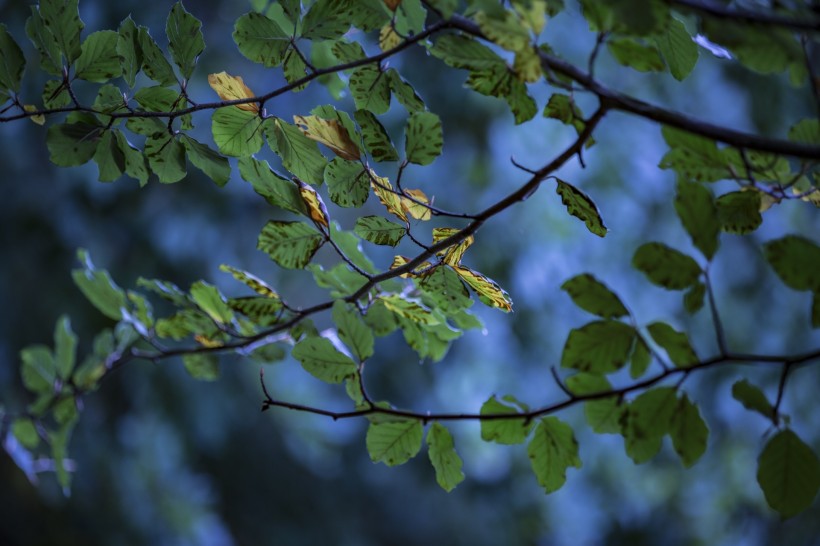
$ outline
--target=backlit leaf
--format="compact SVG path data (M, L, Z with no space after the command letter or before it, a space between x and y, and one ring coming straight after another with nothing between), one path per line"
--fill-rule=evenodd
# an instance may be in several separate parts
M318 379L330 383L340 383L357 372L357 366L351 359L336 349L330 340L323 337L306 337L294 346L292 353L293 357L298 360L306 371Z
M481 301L487 305L497 308L505 312L512 312L512 301L507 293L494 281L479 273L469 268L462 266L453 266L454 271L475 291Z
M348 347L359 362L363 362L373 355L374 351L374 338L372 330L363 321L359 312L341 300L335 300L332 310L332 315L333 321L336 325L339 337L344 344Z
M453 438L448 429L439 423L433 423L427 435L428 454L436 473L436 481L445 491L450 492L465 479L462 470L462 461L455 450Z
M357 219L355 227L355 232L366 240L378 245L383 245L396 246L404 236L407 231L405 227L378 216L365 216Z
M361 153L356 143L351 140L349 133L337 120L332 119L328 120L317 116L294 116L294 123L298 126L305 136L326 146L332 150L336 155L344 159L354 161L360 159Z
M307 208L301 197L298 186L293 181L285 179L270 169L268 162L249 157L239 159L240 173L243 179L251 183L256 193L263 197L270 204L298 214L307 215Z
M247 157L257 153L264 143L262 131L262 121L256 113L231 106L214 111L212 118L212 134L215 142L222 153L230 156Z
M51 162L59 166L72 166L81 165L89 161L93 157L99 142L103 134L102 128L95 119L88 117L74 120L74 123L57 124L49 127L46 138L46 142L49 152L49 158Z
M582 220L590 232L603 238L606 235L607 229L594 202L584 193L570 184L556 178L557 185L556 188L556 193L561 196L562 203L566 206L568 212L572 215Z
M775 414L774 409L765 395L760 388L752 384L745 378L734 383L732 387L732 397L743 405L746 409L757 412L768 419L773 419Z
M420 303L405 298L398 294L391 294L386 296L381 296L379 299L384 305L388 309L397 315L408 319L413 322L428 325L435 325L442 322L432 311Z
M651 364L652 356L650 349L645 340L640 335L636 336L636 340L630 360L630 377L636 379L644 375L649 365Z
M623 431L627 455L637 464L650 460L660 450L663 436L669 432L671 421L677 406L676 390L672 387L661 387L645 391L629 405L626 422Z
M0 24L0 60L0 89L9 90L16 92L20 92L20 84L25 66L25 58L19 46L14 39L8 32L5 24Z
M718 248L721 223L719 219L718 210L711 191L701 184L682 181L678 181L677 192L674 204L677 213L684 227L689 234L694 244L704 255L707 259L711 260Z
M380 202L385 206L390 213L407 222L407 217L401 202L401 197L395 191L392 185L388 179L384 177L380 177L371 171L369 176L371 185Z
M250 288L256 293L268 298L279 299L279 295L275 290L262 280L256 276L246 271L241 270L225 264L221 264L219 269L232 275L237 281L241 282Z
M762 217L760 213L761 198L759 193L754 191L738 191L725 194L719 197L716 202L718 217L724 231L736 234L747 234L758 228L762 222Z
M358 7L355 3L345 0L317 0L309 9L302 22L302 37L315 40L323 39L332 40L339 38L346 33L355 18L354 14Z
M145 153L152 171L156 174L162 183L172 183L177 182L186 176L185 148L176 138L166 132L153 134L146 140Z
M355 119L361 129L362 137L365 147L375 161L379 162L390 161L397 161L399 157L385 129L373 113L367 110L357 110L354 114Z
M117 320L122 318L122 309L127 308L125 294L123 290L115 284L106 270L99 270L94 267L86 251L81 249L78 253L78 260L84 265L84 269L76 269L72 271L72 277L75 283L91 303L102 313L108 317Z
M236 22L233 34L233 38L243 56L254 62L262 64L267 67L277 66L283 62L285 53L290 45L290 35L285 32L277 22L261 14L252 12L239 17Z
M257 248L265 252L282 267L293 269L299 269L305 267L318 249L324 243L324 236L314 228L302 222L288 222L271 220L264 227L258 239Z
M219 369L217 356L213 354L187 354L183 356L183 363L186 370L194 379L205 381L216 381L219 377Z
M699 52L698 46L687 31L683 23L675 18L671 18L670 23L663 33L654 37L654 42L661 53L672 75L676 80L681 81L687 77L697 63Z
M39 0L39 11L45 26L52 34L60 50L70 65L81 55L80 35L84 25L79 16L78 5L78 0Z
M699 360L690 343L686 334L677 331L668 324L661 322L653 322L646 327L655 342L665 350L674 364L679 367L688 367L697 364Z
M151 36L147 28L141 26L139 29L139 45L142 52L142 68L146 75L163 86L168 86L178 83L172 67L159 47Z
M653 284L672 290L683 290L697 283L701 273L700 266L691 257L661 243L654 242L645 244L638 248L633 257L632 264L636 269L644 273Z
M329 227L329 218L326 206L317 192L313 188L306 184L301 182L298 184L301 197L307 208L308 215L314 222L327 228Z
M116 52L120 62L122 69L123 78L130 88L134 87L137 75L141 68L143 61L143 56L140 44L140 39L139 30L130 16L123 20L119 27L116 48Z
M412 114L408 119L405 134L406 139L405 146L405 156L408 161L421 165L426 165L432 163L434 159L441 154L443 143L443 138L440 118L431 112L418 112Z
M582 464L578 454L578 444L571 427L557 418L551 416L540 419L527 450L533 470L539 483L548 494L561 488L566 481L566 470L570 467L581 468Z
M777 511L784 518L790 518L806 510L812 503L820 487L820 462L813 450L792 431L787 429L781 431L769 440L758 460L757 479L770 507Z
M231 172L230 166L227 159L216 152L206 145L199 142L184 133L181 137L181 141L187 153L188 160L219 186L223 186L228 182Z
M31 16L27 19L25 27L26 33L34 45L38 52L40 57L40 68L49 74L56 76L61 76L63 66L61 53L55 37L47 27L36 5L31 7Z
M642 72L655 71L664 71L665 65L658 51L655 47L644 45L632 39L625 38L623 39L608 40L607 44L608 50L616 60L621 64Z
M198 281L192 285L190 292L192 298L199 308L203 311L213 320L218 323L225 324L229 324L233 319L233 312L227 304L226 300L216 287L202 281Z
M582 274L569 279L562 284L561 289L566 291L577 306L589 312L604 318L617 318L628 314L627 310L616 294L590 274Z
M377 67L369 65L356 68L351 74L349 80L349 88L357 109L362 110L368 110L376 114L384 114L390 107L390 86L389 79L385 72Z
M399 75L397 70L390 68L386 73L388 77L389 87L400 104L409 112L413 112L424 111L426 107L423 101L412 86Z
M405 463L417 454L421 446L423 435L423 426L419 421L413 420L395 421L378 423L374 422L369 425L366 437L366 444L368 452L373 462L382 462L389 466L396 466Z
M201 22L184 8L180 0L171 8L166 24L166 32L169 42L169 50L184 79L190 79L199 56L205 48L205 44L201 29Z
M366 168L360 163L346 160L339 158L334 158L325 169L324 176L327 183L330 199L339 206L346 207L361 207L366 201L370 192L370 180Z
M403 191L400 201L403 210L415 219L425 221L430 220L432 216L432 211L429 205L430 200L422 190L418 189L408 189Z
M36 393L41 393L52 392L57 375L56 363L52 354L48 348L42 345L28 346L20 352L20 356L22 363L20 370L22 382L29 391Z
M675 450L679 455L684 466L688 468L695 464L706 451L709 431L696 405L689 401L688 397L684 394L678 401L676 409L671 419L669 433Z
M820 247L812 241L804 237L796 235L788 235L782 238L768 242L763 245L765 257L780 278L786 285L795 290L809 290L815 293L820 292Z
M322 183L327 161L318 149L316 142L305 136L299 128L276 117L271 124L270 120L265 127L269 145L281 157L284 167L304 182L317 185Z
M618 370L625 365L630 354L636 333L633 327L618 321L608 320L592 322L580 328L571 330L565 343L561 359L561 366L591 373L600 374L607 374Z
M524 442L532 429L533 423L523 418L519 419L493 419L485 418L480 421L481 431L481 436L484 441L502 444L519 444ZM528 411L528 407L511 396L505 396L499 400L494 394L482 406L480 412L481 416L516 414Z
M504 60L489 48L474 39L461 35L448 34L438 38L430 51L432 55L440 59L453 68L475 69L482 69L505 64Z

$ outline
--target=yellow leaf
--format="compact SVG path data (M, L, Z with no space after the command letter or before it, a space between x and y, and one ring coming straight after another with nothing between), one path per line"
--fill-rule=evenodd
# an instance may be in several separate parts
M429 274L432 263L425 261L409 273L405 273L398 275L402 278L416 277L421 274ZM400 255L394 256L394 258L389 269L392 270L402 266L408 263L409 259Z
M310 218L319 224L329 228L329 219L327 209L318 193L311 187L303 182L297 180L301 197L307 206Z
M36 124L43 126L45 122L45 116L41 114L37 114L39 115L34 115L29 117L30 120ZM34 105L24 105L24 110L27 112L34 112L38 110Z
M413 189L404 191L404 194L412 198L410 199L403 197L401 199L401 203L403 210L412 216L413 218L424 221L430 220L432 213L430 208L423 204L429 204L429 200L422 190Z
M386 24L381 30L379 36L379 46L382 51L387 51L396 47L402 42L402 37L396 32L394 27L390 24Z
M540 58L533 48L525 48L516 52L514 60L513 69L519 80L529 83L537 82L542 77L542 70Z
M209 348L214 348L223 346L223 343L220 341L212 339L200 334L194 336L195 341L204 347Z
M512 302L507 293L496 283L490 279L479 273L466 267L460 266L452 266L454 271L477 293L482 302L486 304L506 312L512 311Z
M332 150L336 155L344 159L354 161L359 159L361 155L359 148L356 143L352 141L348 132L341 123L336 120L328 120L312 115L310 116L293 116L294 123L298 126L305 136L326 146Z
M378 176L370 169L370 175L371 185L380 201L387 209L392 214L393 214L405 222L408 220L401 203L401 197L395 193L391 184L387 178Z
M802 200L813 204L817 207L820 207L820 189L815 189L808 191L804 191L793 186L792 191L795 195L803 195L799 198Z
M443 263L453 266L458 266L465 252L474 242L474 237L470 235L459 243L455 245L446 248L438 253L439 256L443 256ZM433 245L452 236L461 230L454 228L433 228Z
M208 83L221 99L226 100L236 100L254 97L255 95L244 83L242 77L236 76L232 76L223 71L216 74L210 74L208 77ZM236 105L239 109L256 113L260 112L258 103L248 103Z
M390 9L390 10L395 12L398 7L401 3L402 0L384 0L385 5Z

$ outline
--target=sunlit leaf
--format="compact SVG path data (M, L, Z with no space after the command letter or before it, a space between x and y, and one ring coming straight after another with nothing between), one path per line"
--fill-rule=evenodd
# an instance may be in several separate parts
M454 271L475 291L481 301L487 305L497 308L505 312L512 312L512 301L509 296L496 282L477 272L469 268L462 266L453 266Z
M348 357L336 349L330 340L323 337L307 337L295 345L292 351L293 357L299 361L305 370L318 379L330 383L341 383L345 379L355 374L357 370L356 364Z
M435 325L442 322L431 310L419 303L405 298L398 294L391 294L386 296L381 296L379 299L384 305L388 309L397 315L408 319L416 323L431 325Z
M378 216L365 216L357 219L355 227L355 232L366 240L378 245L383 245L396 246L404 236L407 231L405 227Z
M332 312L332 316L333 320L336 325L339 337L344 344L348 347L359 362L363 362L374 354L374 337L371 328L365 324L359 312L341 300L334 301Z
M208 83L221 99L228 101L250 98L256 96L244 83L242 77L236 76L232 76L223 71L223 72L208 75ZM245 103L236 105L236 108L250 112L259 113L259 107L258 103Z
M323 235L314 228L302 222L290 222L271 220L264 227L259 237L257 247L261 251L265 252L282 267L293 269L299 269L305 267L310 261L315 253L325 240Z
M267 67L277 66L283 62L285 53L290 45L290 35L283 30L277 22L261 14L252 12L239 17L236 22L233 34L233 39L242 54L251 61L260 63Z
M317 116L294 116L294 123L298 126L305 136L322 144L329 148L338 156L344 159L354 161L360 159L361 153L357 144L351 139L347 130L336 120L332 119L328 120Z
M646 327L655 342L665 350L674 364L679 367L688 367L697 364L699 360L688 339L688 337L685 333L677 331L669 325L663 322L653 322Z
M201 22L187 11L180 1L173 5L166 23L166 32L169 42L169 50L184 79L190 79L199 56L205 48L205 44L201 29Z
M220 151L226 155L240 157L247 157L257 153L264 143L262 131L262 120L252 111L231 106L214 111L212 118L212 135Z
M449 430L439 423L433 423L427 435L428 452L431 463L435 469L437 482L445 491L450 492L465 479L462 470L462 461L455 450L453 438Z
M557 418L551 416L540 419L527 450L530 461L539 483L548 494L561 488L566 481L566 470L570 467L581 468L582 464L578 454L578 444L573 431L571 427Z
M484 441L502 444L519 444L524 442L532 429L533 423L525 418L517 419L506 418L502 419L491 419L486 416L493 415L501 415L516 414L528 411L528 407L511 396L505 396L500 399L493 395L482 405L480 413L483 417L481 421L481 436Z
M310 186L297 180L299 188L299 193L307 208L308 215L314 222L327 228L329 227L329 218L327 209L319 194Z
M417 454L421 446L423 435L423 425L417 420L402 420L379 423L371 423L368 428L366 439L367 450L373 462L382 462L389 466L396 466L405 463Z

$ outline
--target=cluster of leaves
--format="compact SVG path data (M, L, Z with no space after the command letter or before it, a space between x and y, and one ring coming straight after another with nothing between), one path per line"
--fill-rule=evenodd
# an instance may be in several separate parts
M229 182L233 157L241 177L279 214L262 228L257 247L283 269L306 270L330 299L308 308L296 308L259 276L226 264L222 268L252 293L231 298L202 280L185 290L168 281L140 279L134 289L122 289L82 251L74 282L100 312L117 323L114 330L100 333L87 360L76 367L76 339L66 319L58 322L54 348L30 347L21 351L23 385L36 397L24 412L8 417L10 433L29 456L48 445L60 483L67 489L70 477L63 462L81 398L117 367L136 359L160 360L178 355L194 378L217 379L220 353L234 352L259 362L277 362L290 355L318 380L344 386L354 408L342 414L280 401L265 391L264 408L287 407L339 418L360 416L370 421L365 441L372 460L394 466L418 454L427 428L428 453L439 484L449 491L464 479L452 435L441 421L477 418L483 440L504 444L525 443L538 483L549 493L563 486L568 467L582 467L574 430L552 413L581 402L592 431L623 435L627 455L639 464L653 458L667 434L685 466L692 466L707 449L708 428L697 406L680 387L688 375L723 362L769 362L783 367L783 380L775 404L745 378L733 385L732 396L779 427L761 453L757 477L770 505L786 518L810 506L820 485L820 467L813 451L792 430L779 409L787 374L797 366L820 359L820 352L778 357L734 354L726 347L707 272L719 246L720 233L749 234L761 224L764 210L791 197L817 203L817 161L792 159L771 149L785 149L802 159L820 149L820 123L814 118L793 125L787 142L738 137L615 93L557 57L541 36L547 20L565 8L559 0L513 0L508 7L491 1L339 0L252 2L253 10L237 19L233 37L240 54L267 69L279 68L288 84L258 95L238 76L222 72L206 77L220 101L197 104L187 91L205 47L200 21L176 2L165 25L170 59L146 29L127 17L118 28L85 35L76 0L43 0L33 8L25 29L39 55L39 69L49 75L38 107L20 95L26 59L12 35L0 25L0 122L28 118L40 124L61 114L65 119L48 127L46 142L52 163L65 167L96 161L101 182L129 176L141 182L175 183L186 178L189 162L220 186ZM598 318L568 333L560 364L572 374L557 381L568 398L534 410L511 396L491 396L476 414L428 414L395 408L389 402L372 400L363 386L364 365L374 354L375 338L398 331L422 359L442 360L453 340L481 324L472 312L472 293L487 306L511 312L511 297L495 282L462 262L479 226L527 197L551 177L563 204L598 237L608 231L592 198L552 173L594 143L592 133L607 111L615 108L661 122L669 150L659 165L678 174L675 209L703 261L656 241L639 246L631 262L653 285L684 292L683 307L696 314L709 298L720 346L716 357L699 358L685 333L660 320L640 328L618 295L589 273L575 276L561 286L577 305ZM518 190L477 214L442 211L423 190L403 188L407 165L429 166L443 151L442 123L403 76L382 61L412 46L421 47L451 68L467 70L467 89L506 101L517 125L534 118L539 109L527 86L544 80L556 89L541 112L576 131L576 142L539 170ZM590 59L591 68L603 43L614 60L637 71L660 71L682 81L698 63L698 48L686 23L664 2L581 1L584 16L599 39ZM747 68L765 73L789 72L795 85L804 85L808 72L797 38L785 28L771 34L738 22L717 31L712 17L697 17L700 32L729 49ZM763 244L764 257L787 287L812 293L811 326L820 328L820 246L804 236L790 235ZM286 92L298 92L316 80L337 98L349 92L356 109L351 114L326 104L288 120L267 114L265 102ZM401 151L379 118L389 110L393 96L407 113ZM368 244L413 249L414 256L396 255L389 267L379 269L365 253ZM342 208L362 209L369 200L382 203L383 215L361 215L347 232L334 217ZM208 113L215 149L189 135L198 112ZM577 84L600 98L600 109L587 118L574 101ZM335 336L319 332L309 317L330 310ZM716 198L708 183L729 179L741 187ZM609 377L628 365L631 384L616 388ZM313 260L322 247L338 261L327 269ZM152 297L170 303L171 315L154 316ZM88 107L78 98L86 83L99 84ZM258 158L266 144L283 169ZM435 225L422 237L419 228L435 218L454 225ZM359 43L347 37L351 26L362 31ZM656 386L673 376L681 378L675 386ZM660 371L646 376L654 360Z

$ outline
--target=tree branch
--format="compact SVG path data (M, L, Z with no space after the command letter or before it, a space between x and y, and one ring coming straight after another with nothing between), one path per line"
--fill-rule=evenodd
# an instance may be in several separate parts
M766 13L754 11L743 8L728 9L724 6L690 0L669 0L672 5L720 19L761 25L781 27L799 31L811 31L816 32L820 31L820 20L814 20L810 17L798 19L792 16L786 16L771 12Z

